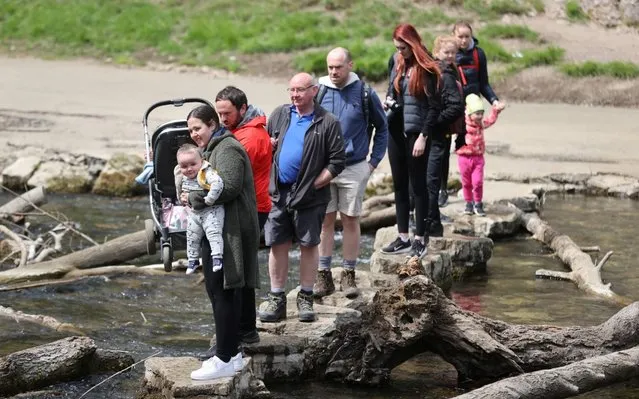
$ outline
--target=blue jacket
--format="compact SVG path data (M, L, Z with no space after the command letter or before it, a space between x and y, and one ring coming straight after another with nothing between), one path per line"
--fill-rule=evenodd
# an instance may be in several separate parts
M319 84L326 86L327 90L320 104L324 109L336 116L340 123L344 142L344 148L346 155L346 165L351 165L366 160L369 152L370 142L364 112L362 108L362 87L363 83L356 74L351 72L347 84L341 89L337 88L327 75L319 79ZM373 167L377 167L385 155L388 141L388 128L385 114L380 99L372 90L369 99L371 110L369 115L370 121L375 126L375 132L373 138L373 145L369 162Z

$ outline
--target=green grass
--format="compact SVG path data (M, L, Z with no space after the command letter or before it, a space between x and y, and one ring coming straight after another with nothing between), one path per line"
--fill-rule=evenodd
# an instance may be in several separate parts
M523 25L488 24L477 33L480 35L492 39L519 39L528 41L534 43L538 42L540 39L538 33Z
M639 66L631 62L615 61L604 63L589 61L581 63L572 63L561 65L560 70L565 74L572 77L606 76L608 76L620 79L633 79L639 77Z
M567 16L569 20L576 22L585 21L589 19L588 15L584 12L581 6L577 0L568 0L565 4L565 11Z
M542 49L526 50L522 51L522 57L515 60L517 63L522 65L526 68L537 66L554 65L560 62L563 58L565 51L557 47L552 46Z

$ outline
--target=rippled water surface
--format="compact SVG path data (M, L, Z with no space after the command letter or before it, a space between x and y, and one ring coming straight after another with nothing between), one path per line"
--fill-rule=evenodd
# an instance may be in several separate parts
M211 309L202 285L196 285L197 276L185 276L178 272L159 276L97 277L74 283L18 291L0 292L0 304L28 313L45 314L75 325L96 341L99 347L130 351L137 361L160 351L162 356L193 355L205 349L213 329ZM459 305L487 316L521 324L594 325L606 320L619 309L615 306L583 294L570 282L534 279L536 269L564 270L563 265L536 241L522 237L498 243L486 273L454 284L452 295ZM612 249L615 253L604 269L603 276L617 293L634 298L639 277L639 249L636 245L635 227L639 210L639 201L568 196L548 199L543 216L558 230L569 235L581 246L599 245L604 252ZM390 386L383 389L368 390L320 382L268 387L281 398L406 398L448 398L460 393L455 387L456 374L453 368L432 355L422 354L394 369ZM51 196L45 209L51 212L59 211L80 224L83 231L100 242L122 234L143 229L143 220L149 216L146 199L119 200L90 196ZM0 326L0 355L59 339L65 335L27 323L17 323L3 320ZM132 398L140 384L144 368L141 364L132 372L114 378L88 394L86 398ZM582 395L583 398L639 398L639 382L633 381ZM52 387L65 394L51 397L75 398L108 376L90 376L83 381ZM299 251L294 251L291 256L290 288L296 285ZM372 237L366 235L363 239L362 264L372 252ZM266 292L268 281L264 266L260 296ZM159 257L143 258L142 263L159 263ZM71 243L75 248L87 246L75 237ZM260 263L266 265L267 252L260 252ZM336 256L333 262L342 263Z

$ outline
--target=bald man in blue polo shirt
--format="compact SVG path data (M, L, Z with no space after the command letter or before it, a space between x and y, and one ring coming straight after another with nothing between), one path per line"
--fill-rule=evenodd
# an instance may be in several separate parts
M286 299L285 290L288 273L288 259L293 240L300 244L300 290L297 296L298 317L300 321L309 322L316 320L313 308L313 287L315 283L319 261L319 246L321 228L330 198L329 182L345 168L344 142L339 121L332 115L313 101L319 87L308 73L299 73L290 80L288 90L291 102L275 109L268 120L267 129L272 138L276 140L269 191L274 204L265 226L265 242L271 248L269 256L269 271L271 287L267 301L260 305L259 315L261 322L276 322L286 318Z

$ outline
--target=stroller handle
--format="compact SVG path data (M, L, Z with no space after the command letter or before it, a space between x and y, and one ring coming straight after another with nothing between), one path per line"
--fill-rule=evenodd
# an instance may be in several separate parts
M199 98L194 97L192 98L185 98L161 101L154 104L149 107L145 113L143 119L143 125L146 129L148 125L148 118L151 112L156 109L164 106L171 105L175 107L180 107L187 103L199 103L207 105L213 107L209 101Z

